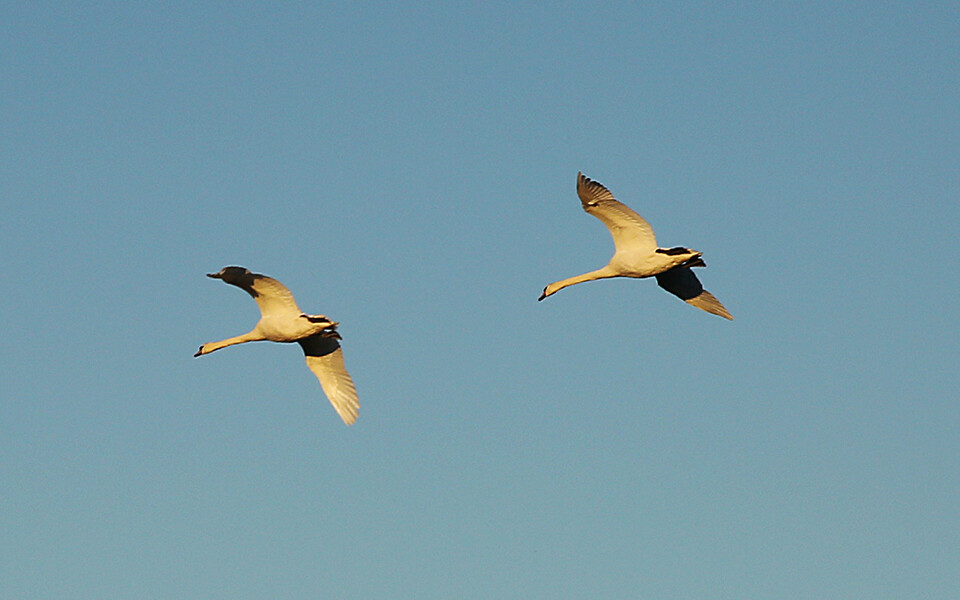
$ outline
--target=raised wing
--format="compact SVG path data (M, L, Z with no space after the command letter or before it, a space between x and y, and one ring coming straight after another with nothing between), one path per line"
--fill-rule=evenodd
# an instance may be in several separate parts
M337 338L328 333L321 333L299 341L304 351L307 365L318 379L325 394L337 412L348 426L357 420L359 409L359 399L353 382L345 367L342 351Z
M243 267L226 267L218 273L209 275L210 277L219 278L225 282L241 288L251 295L257 303L263 316L289 313L297 317L302 312L297 305L292 294L289 289L278 281L267 276L251 272Z
M586 177L582 173L578 173L577 192L585 211L601 220L610 230L617 252L626 251L646 253L653 253L657 247L655 236L652 228L647 221L627 206L616 200L611 192L603 185Z
M292 294L287 287L278 281L265 275L253 274L252 294L263 315L269 314L274 315L286 312L299 315L303 312L298 307Z
M660 287L682 299L689 304L710 313L732 320L732 316L716 297L709 292L703 289L702 285L691 269L685 266L680 266L655 276Z

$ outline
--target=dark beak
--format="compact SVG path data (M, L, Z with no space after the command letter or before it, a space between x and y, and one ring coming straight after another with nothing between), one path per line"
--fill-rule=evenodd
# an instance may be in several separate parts
M220 279L221 277L222 276L218 273L209 273L205 275L210 278Z

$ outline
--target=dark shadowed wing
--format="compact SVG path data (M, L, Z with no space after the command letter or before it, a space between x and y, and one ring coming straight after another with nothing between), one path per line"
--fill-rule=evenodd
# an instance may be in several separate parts
M659 286L690 304L707 312L732 320L732 316L716 297L709 292L703 289L702 285L692 270L685 266L680 266L655 276Z

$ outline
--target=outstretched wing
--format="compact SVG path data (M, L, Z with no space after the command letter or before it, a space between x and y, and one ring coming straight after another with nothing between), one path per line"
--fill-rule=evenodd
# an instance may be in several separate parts
M261 274L253 273L242 267L226 267L218 273L209 275L210 277L219 278L225 282L243 289L252 296L257 303L263 316L270 315L281 315L287 313L297 316L301 313L290 290L277 280Z
M247 291L251 293L258 305L263 315L275 315L286 313L297 315L302 312L297 305L291 292L280 282L270 277L259 274L252 274L252 286Z
M628 250L632 252L653 253L657 247L655 236L652 228L647 221L627 206L616 200L611 192L603 185L586 177L582 173L578 173L577 192L585 211L602 221L609 229L618 252Z
M732 316L716 297L709 292L703 289L702 285L692 270L685 266L679 266L655 276L660 287L682 299L689 304L710 313L732 320Z
M359 399L353 382L345 367L342 350L336 337L328 333L321 333L298 341L304 351L308 368L316 375L326 396L346 424L351 425L357 420L359 409Z

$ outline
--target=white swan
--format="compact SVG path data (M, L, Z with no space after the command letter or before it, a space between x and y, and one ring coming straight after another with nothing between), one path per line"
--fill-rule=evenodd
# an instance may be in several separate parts
M335 322L322 315L309 315L302 312L297 305L292 294L284 285L272 278L251 272L244 267L228 266L208 276L239 287L249 293L257 303L261 312L261 318L251 332L242 335L202 345L194 356L198 357L228 346L252 341L297 342L303 348L307 365L318 379L326 395L339 415L347 425L353 424L358 416L359 402L353 381L346 370Z
M578 173L577 191L584 210L599 219L609 228L615 244L615 253L607 265L600 269L559 281L546 286L539 301L566 287L582 282L605 278L620 277L644 278L655 276L659 286L690 304L707 312L732 320L732 316L716 297L704 289L691 268L706 266L701 253L684 247L658 248L652 227L642 217L625 205L616 200L610 191L601 184Z

